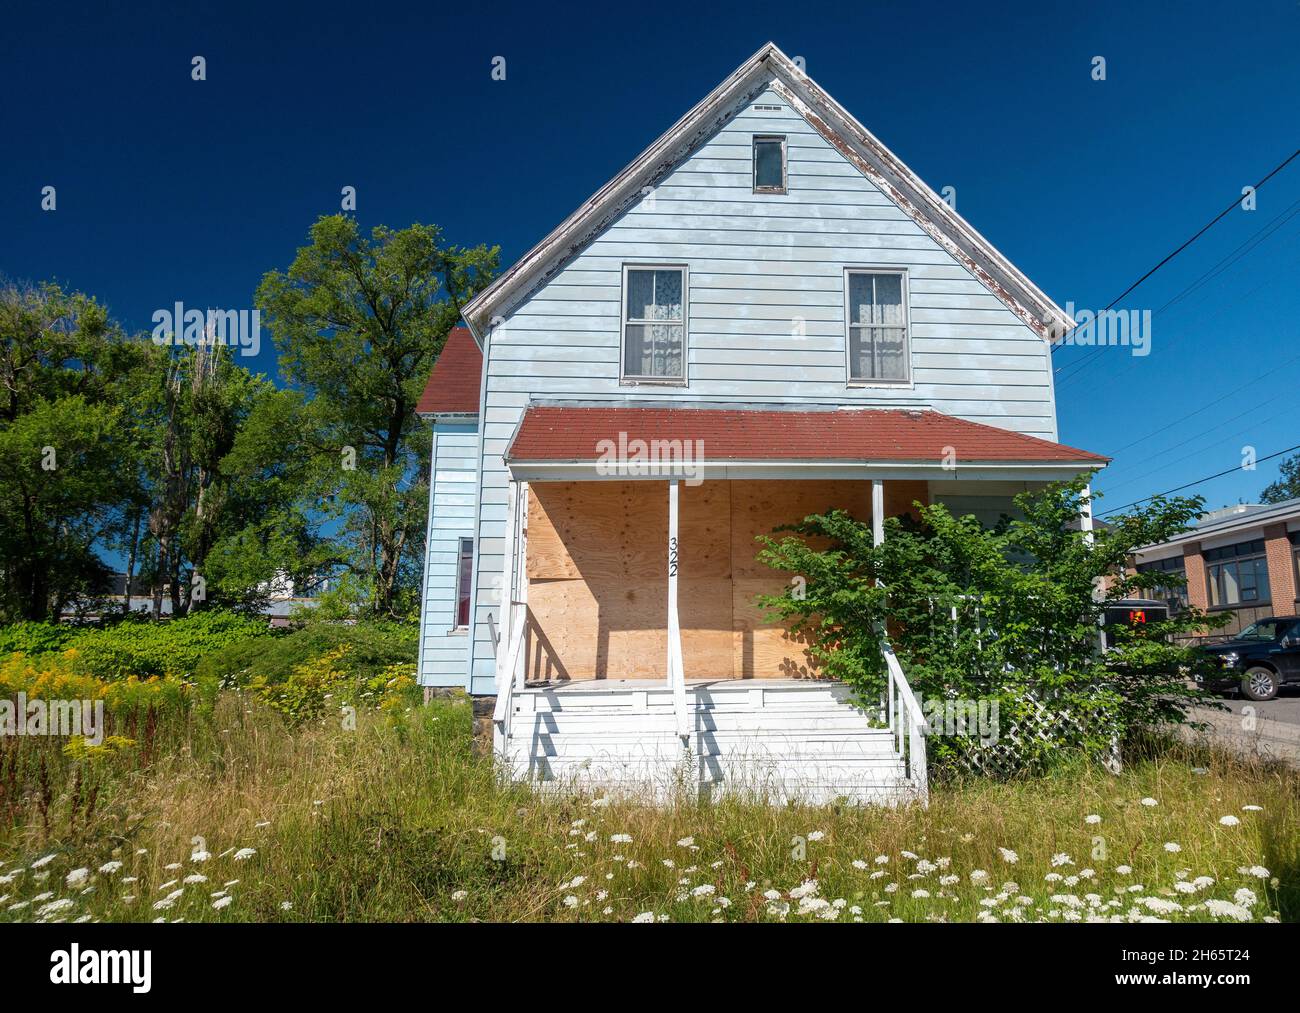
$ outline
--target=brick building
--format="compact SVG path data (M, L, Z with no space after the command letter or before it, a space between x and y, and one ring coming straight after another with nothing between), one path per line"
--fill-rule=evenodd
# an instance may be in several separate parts
M1134 554L1137 569L1175 573L1186 577L1186 588L1171 587L1152 595L1169 601L1176 608L1190 604L1210 612L1230 612L1232 621L1216 633L1235 633L1259 618L1300 613L1300 585L1297 580L1297 556L1300 551L1300 498L1277 504L1246 504L1210 512L1203 516L1192 531Z

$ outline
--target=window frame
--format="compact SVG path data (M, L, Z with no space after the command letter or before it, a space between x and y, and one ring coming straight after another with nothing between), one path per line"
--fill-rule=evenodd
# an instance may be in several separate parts
M689 265L679 262L656 263L639 261L622 263L622 279L620 291L619 384L625 386L652 386L685 387L689 385ZM682 277L682 369L680 378L631 375L627 373L626 352L626 334L628 323L628 272L637 270L680 270ZM647 321L646 323L663 323L663 321Z
M877 388L912 389L914 385L912 362L910 305L910 282L908 269L895 266L856 265L843 268L844 353L846 374L846 388ZM852 275L895 275L901 278L901 297L903 312L903 343L904 377L892 379L867 378L855 379L852 372L851 338L853 327L880 326L854 324L850 292Z
M1205 563L1206 569L1206 591L1208 607L1214 609L1252 608L1271 604L1272 583L1266 553L1251 553L1239 555L1225 555ZM1237 600L1230 602L1223 600L1222 590L1227 588L1222 579L1224 568L1234 567ZM1253 573L1255 598L1247 598L1242 595L1243 585L1240 566L1250 563ZM1263 575L1262 588L1260 578L1260 563ZM1260 590L1267 590L1262 596Z
M753 134L751 141L751 174L752 192L756 194L777 195L784 195L789 193L789 181L787 135L769 134ZM781 175L782 183L781 187L759 186L757 179L758 160L757 153L757 147L760 142L779 142L781 153Z
M469 614L464 625L460 621L461 602L463 596L468 608L468 613L472 615L473 607L473 580L474 538L469 536L459 536L457 541L455 592L453 603L452 625L449 631L454 633L467 631L469 623ZM467 543L470 567L470 571L467 577L462 573ZM465 583L461 584L464 576Z
M1186 573L1186 558L1181 554L1148 562L1136 564L1135 571L1139 573L1176 574L1182 579L1182 583L1176 585L1159 584L1149 590L1149 596L1157 600L1163 600L1170 608L1170 614L1174 615L1187 610L1190 606L1189 588Z

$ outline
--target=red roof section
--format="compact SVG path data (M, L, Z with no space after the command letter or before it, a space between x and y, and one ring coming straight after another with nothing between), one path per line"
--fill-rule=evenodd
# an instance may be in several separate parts
M415 408L418 414L477 414L479 410L480 383L483 365L483 356L470 331L464 327L455 327L449 333L443 349L436 362L424 392Z
M1079 449L928 410L862 409L807 411L676 408L529 406L506 455L508 461L592 461L601 456L597 444L604 439L618 441L623 432L628 440L704 440L704 460L764 461L777 460L940 462L950 447L961 462L1053 462L1104 465L1110 459Z

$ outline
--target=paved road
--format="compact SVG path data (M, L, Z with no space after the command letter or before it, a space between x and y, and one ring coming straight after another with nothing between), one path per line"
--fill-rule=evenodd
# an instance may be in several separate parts
M1281 689L1278 696L1274 700L1263 702L1256 702L1240 697L1221 700L1235 713L1242 714L1244 706L1253 708L1256 716L1295 725L1300 725L1300 688L1287 687Z
M1300 768L1300 690L1285 687L1273 701L1256 702L1241 698L1223 699L1230 711L1219 711L1194 707L1192 711L1195 718L1208 724L1208 731L1197 733L1186 729L1185 734L1192 738L1207 738L1215 744L1243 754L1282 760Z

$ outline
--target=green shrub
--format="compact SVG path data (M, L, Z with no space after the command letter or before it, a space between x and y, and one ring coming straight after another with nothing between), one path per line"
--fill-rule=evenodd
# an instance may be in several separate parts
M25 621L0 627L0 657L17 652L29 656L60 652L66 649L80 631L77 627L66 624Z
M219 610L201 610L184 617L156 622L149 619L131 617L109 627L81 632L67 645L77 649L79 666L99 679L111 680L129 677L173 676L184 677L194 675L201 660L225 647L267 633L267 620Z
M346 650L348 673L362 681L374 680L393 665L412 664L417 660L418 625L384 622L340 623L315 622L284 636L264 636L229 645L205 658L197 665L196 674L202 681L213 680L226 687L246 685L253 682L271 686L287 682L299 667L311 664L340 649Z

